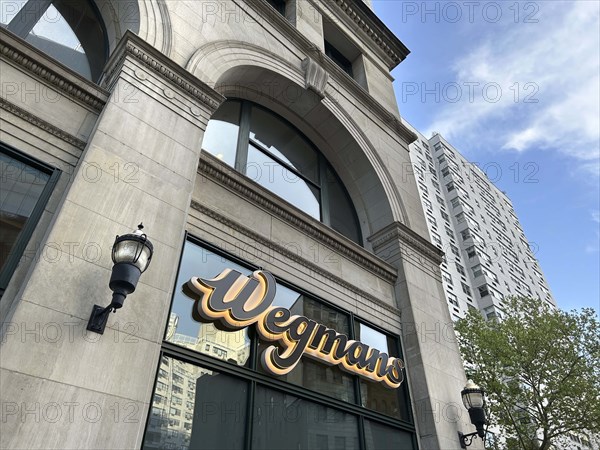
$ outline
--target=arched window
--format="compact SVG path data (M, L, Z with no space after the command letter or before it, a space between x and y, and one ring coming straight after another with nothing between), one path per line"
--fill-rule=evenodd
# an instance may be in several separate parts
M108 56L108 42L106 30L94 2L87 0L22 0L13 2L7 2L2 8L1 22L7 29L88 79L95 81L99 79Z
M224 103L213 116L209 123L204 136L203 149L209 152L301 210L349 238L359 244L363 244L355 210L347 193L336 173L318 149L298 130L282 118L258 105L242 100L231 100Z

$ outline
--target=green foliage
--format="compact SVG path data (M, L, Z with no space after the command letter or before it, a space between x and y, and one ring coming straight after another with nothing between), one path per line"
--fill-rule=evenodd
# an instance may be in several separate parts
M600 433L600 326L593 309L584 309L579 312L566 312L551 308L543 302L531 298L513 297L505 300L505 310L501 321L484 319L478 311L472 309L467 316L455 324L460 348L470 377L485 390L490 423L502 426L507 449L552 449L559 438L570 433L586 435Z

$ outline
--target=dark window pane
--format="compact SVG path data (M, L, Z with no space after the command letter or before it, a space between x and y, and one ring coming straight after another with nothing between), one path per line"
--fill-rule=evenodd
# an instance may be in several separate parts
M327 187L329 211L330 223L331 228L339 232L357 243L361 243L362 239L360 235L354 208L349 198L337 176L327 167Z
M253 107L250 122L250 139L262 146L272 154L295 169L313 182L318 183L318 159L316 150L308 143L298 131L282 119L267 111L261 108Z
M361 401L362 405L368 408L406 421L410 421L409 404L406 388L407 384L405 380L400 387L396 389L391 389L387 388L381 383L377 383L361 379ZM356 323L355 329L356 339L391 356L399 357L399 353L395 341L390 337L362 323Z
M319 220L320 216L319 190L303 180L297 175L262 152L249 145L246 175L257 183L281 197L306 213Z
M270 5L278 11L281 15L285 16L285 9L286 7L285 0L267 0Z
M374 422L369 420L365 420L365 430L366 450L412 450L416 448L413 444L412 433L407 432Z
M145 450L170 448L179 449L215 449L219 448L236 449L243 449L246 414L247 383L232 377L169 357L163 356L161 360L160 371L143 446Z
M5 154L0 154L0 231L2 235L0 247L0 271L2 270L20 234L33 211L51 175L42 172Z
M231 166L235 168L236 153L239 131L240 109L240 102L231 101L223 104L215 113L209 122L203 138L202 148Z
M250 352L250 342L247 329L230 332L219 330L211 323L199 323L192 318L192 312L195 302L185 295L180 288L193 277L214 278L227 268L235 269L248 276L251 271L229 260L193 243L188 241L185 245L180 270L178 275L169 325L167 332L166 340L202 353L240 365L247 365Z
M263 450L297 450L332 449L344 442L344 450L358 450L358 424L355 416L337 410L312 403L283 393L258 386L256 390L253 423L252 449Z
M353 381L353 376L343 371L337 366L329 366L323 362L303 356L295 368L288 374L278 378L323 394L349 402L356 402ZM348 316L314 300L304 296L284 286L278 285L276 298L273 304L288 308L295 315L304 316L335 330L340 333L348 335L349 329L349 323ZM259 355L263 352L266 347L274 344L259 341ZM260 365L258 370L265 371ZM295 297L295 302L290 300Z
M352 63L339 51L332 45L327 41L325 41L325 52L327 56L331 59L343 70L351 77L353 77Z

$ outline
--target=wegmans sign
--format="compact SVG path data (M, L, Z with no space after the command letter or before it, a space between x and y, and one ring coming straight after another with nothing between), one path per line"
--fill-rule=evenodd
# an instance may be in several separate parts
M203 322L216 322L232 332L254 325L262 340L276 343L267 347L261 355L261 362L266 371L275 375L284 375L290 372L298 363L303 354L330 365L337 365L347 371L376 382L380 382L390 388L398 388L404 379L404 363L401 359L382 352L303 316L293 315L289 309L272 305L276 292L276 281L271 273L258 269L249 277L233 269L226 269L213 280L193 277L183 287L183 292L195 302L192 315L195 320Z

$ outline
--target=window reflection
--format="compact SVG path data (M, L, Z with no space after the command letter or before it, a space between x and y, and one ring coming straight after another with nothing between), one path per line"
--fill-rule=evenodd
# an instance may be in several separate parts
M97 80L100 76L108 55L108 45L105 27L93 2L89 1L49 0L28 0L30 1L3 2L1 20L8 30L15 34L88 79Z
M32 214L50 178L49 174L44 173L6 154L0 153L0 171L2 175L0 181L0 229L2 236L0 247L0 272L4 268L28 220Z
M343 448L347 450L359 450L357 417L332 408L328 408L281 392L258 386L256 390L254 411L252 448L264 450L305 450Z
M250 139L264 148L272 154L301 173L315 183L319 182L318 160L317 153L295 129L273 114L259 107L253 107L250 122Z
M202 148L317 220L321 221L358 244L362 244L362 236L354 207L344 187L325 158L305 136L284 119L265 109L248 101L240 100L232 100L223 103L211 119L205 132Z
M214 449L218 448L237 449L243 448L244 436L244 426L246 415L247 382L163 355L161 362L148 425L143 446L144 450L155 450L168 448L179 449Z
M203 149L209 152L229 165L233 167L235 166L236 151L239 131L240 109L240 102L225 102L213 116L209 122L207 127L202 145Z
M295 368L288 374L278 378L289 382L347 402L356 402L353 376L341 370L339 366L329 366L320 361L313 360L304 355ZM349 335L349 320L348 316L310 298L296 293L296 300L290 305L277 305L289 308L293 315L300 315L316 321L343 334ZM263 352L266 347L274 344L259 341L259 355ZM289 293L285 298L293 298L291 289L285 288ZM276 300L279 296L280 286L278 284L278 293ZM263 367L258 368L264 372Z
M264 187L273 192L316 219L320 219L319 189L311 186L297 175L260 151L250 145L248 151L248 158L246 175Z
M408 396L405 381L398 389L392 390L385 387L380 383L374 383L361 379L360 383L361 393L361 404L365 407L385 414L390 416L409 421L410 417L408 407ZM395 340L387 335L376 330L360 322L355 322L355 331L356 339L391 356L400 356Z
M213 278L227 268L235 269L246 275L250 275L250 270L197 245L187 242L185 246L176 285L173 303L166 340L201 353L239 365L247 365L250 353L250 341L247 329L235 331L226 331L218 330L213 323L200 323L195 321L191 314L195 303L181 292L181 287L193 277Z
M368 420L365 420L365 437L367 450L413 450L412 434L408 432L403 431Z

